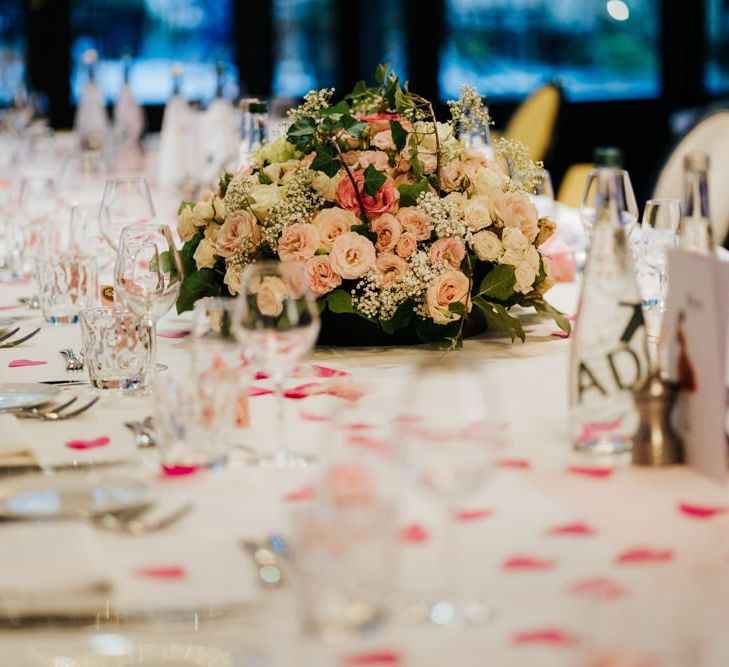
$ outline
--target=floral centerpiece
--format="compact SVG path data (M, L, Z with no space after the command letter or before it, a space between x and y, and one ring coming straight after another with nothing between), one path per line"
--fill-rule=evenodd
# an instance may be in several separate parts
M236 174L225 173L216 190L205 195L201 201L181 203L178 224L186 275L177 305L178 313L191 308L198 297L238 293L244 267L262 257L302 263L322 315L322 336L326 342L363 341L357 330L367 330L380 342L425 341L460 346L463 336L475 328L497 330L525 340L522 324L508 312L514 306L531 307L554 318L558 325L568 331L569 322L542 298L552 284L539 248L554 232L554 223L539 216L528 195L543 167L530 162L522 144L502 140L495 147L493 160L471 151L459 137L484 127L490 122L487 110L473 88L463 87L460 99L449 103L451 120L438 123L431 103L408 89L386 65L378 67L375 88L359 82L351 93L335 103L333 88L309 92L301 106L289 112L290 125L285 135L266 145L257 154L255 164Z

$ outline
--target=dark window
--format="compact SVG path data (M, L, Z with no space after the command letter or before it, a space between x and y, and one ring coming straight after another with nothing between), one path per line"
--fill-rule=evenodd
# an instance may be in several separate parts
M2 0L2 10L0 10L0 105L11 101L22 85L25 77L25 43L22 0Z

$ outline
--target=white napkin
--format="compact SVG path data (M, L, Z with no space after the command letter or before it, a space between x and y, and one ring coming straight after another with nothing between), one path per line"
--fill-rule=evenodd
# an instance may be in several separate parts
M199 156L197 152L197 114L192 110L184 99L178 96L173 96L168 102L165 108L160 136L158 164L158 183L163 188L176 189L182 187L187 180L197 180L199 168Z
M32 440L23 426L17 418L11 414L0 414L0 433L3 435L0 438L0 467L12 464L32 464L36 462L36 458L32 446Z
M131 88L128 84L124 84L121 90L114 109L114 131L117 144L116 166L119 171L137 171L143 168L144 161L140 142L145 122L143 110L134 97Z
M200 120L200 137L204 137L202 157L199 180L203 184L212 184L217 181L225 167L230 166L234 168L237 160L238 147L236 140L239 134L239 123L237 111L229 101L221 98L215 98L201 115Z
M113 589L113 582L104 556L91 526L74 522L49 522L35 523L10 523L0 526L0 584L0 614L7 616L35 616L49 614L67 614L92 613L103 606Z
M109 125L104 98L101 91L94 81L88 81L84 88L77 109L74 126L83 146L94 148L101 148L107 145L109 131Z

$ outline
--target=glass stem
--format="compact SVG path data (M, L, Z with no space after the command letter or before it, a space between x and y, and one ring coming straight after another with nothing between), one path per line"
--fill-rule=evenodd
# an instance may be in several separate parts
M442 532L441 570L443 574L442 583L442 591L437 602L457 603L458 598L458 582L460 562L458 543L458 533L456 524L455 511L450 504L446 504Z
M277 443L278 453L285 455L288 451L285 423L285 397L284 393L285 375L281 374L276 374L272 377L274 384L274 390L276 402L276 423Z
M146 385L151 388L153 379L156 375L157 369L157 363L156 361L157 355L156 322L150 315L147 319L147 324L149 331L150 340L149 345L150 365Z

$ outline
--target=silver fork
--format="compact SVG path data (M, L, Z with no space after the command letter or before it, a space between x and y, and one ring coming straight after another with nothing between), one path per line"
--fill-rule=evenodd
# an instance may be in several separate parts
M84 366L83 359L79 356L77 356L73 350L69 348L60 349L60 353L65 357L66 361L66 371L75 371L82 370Z
M104 515L94 520L95 525L106 529L115 530L136 536L140 536L145 534L162 530L172 525L191 512L194 506L192 502L188 502L150 520L149 515L153 515L155 508L154 504L143 506L140 511L125 515L113 514Z
M35 408L28 411L19 411L14 414L20 418L39 419L49 421L57 421L69 419L79 415L88 410L99 401L100 397L97 396L85 404L71 411L63 412L63 410L76 400L76 398L58 407L54 407L47 410L40 408Z
M37 329L33 331L25 336L15 340L6 340L9 338L16 333L17 333L18 329L14 330L8 334L4 334L0 339L0 349L5 348L9 348L17 346L33 337L40 332L41 328L37 328Z

